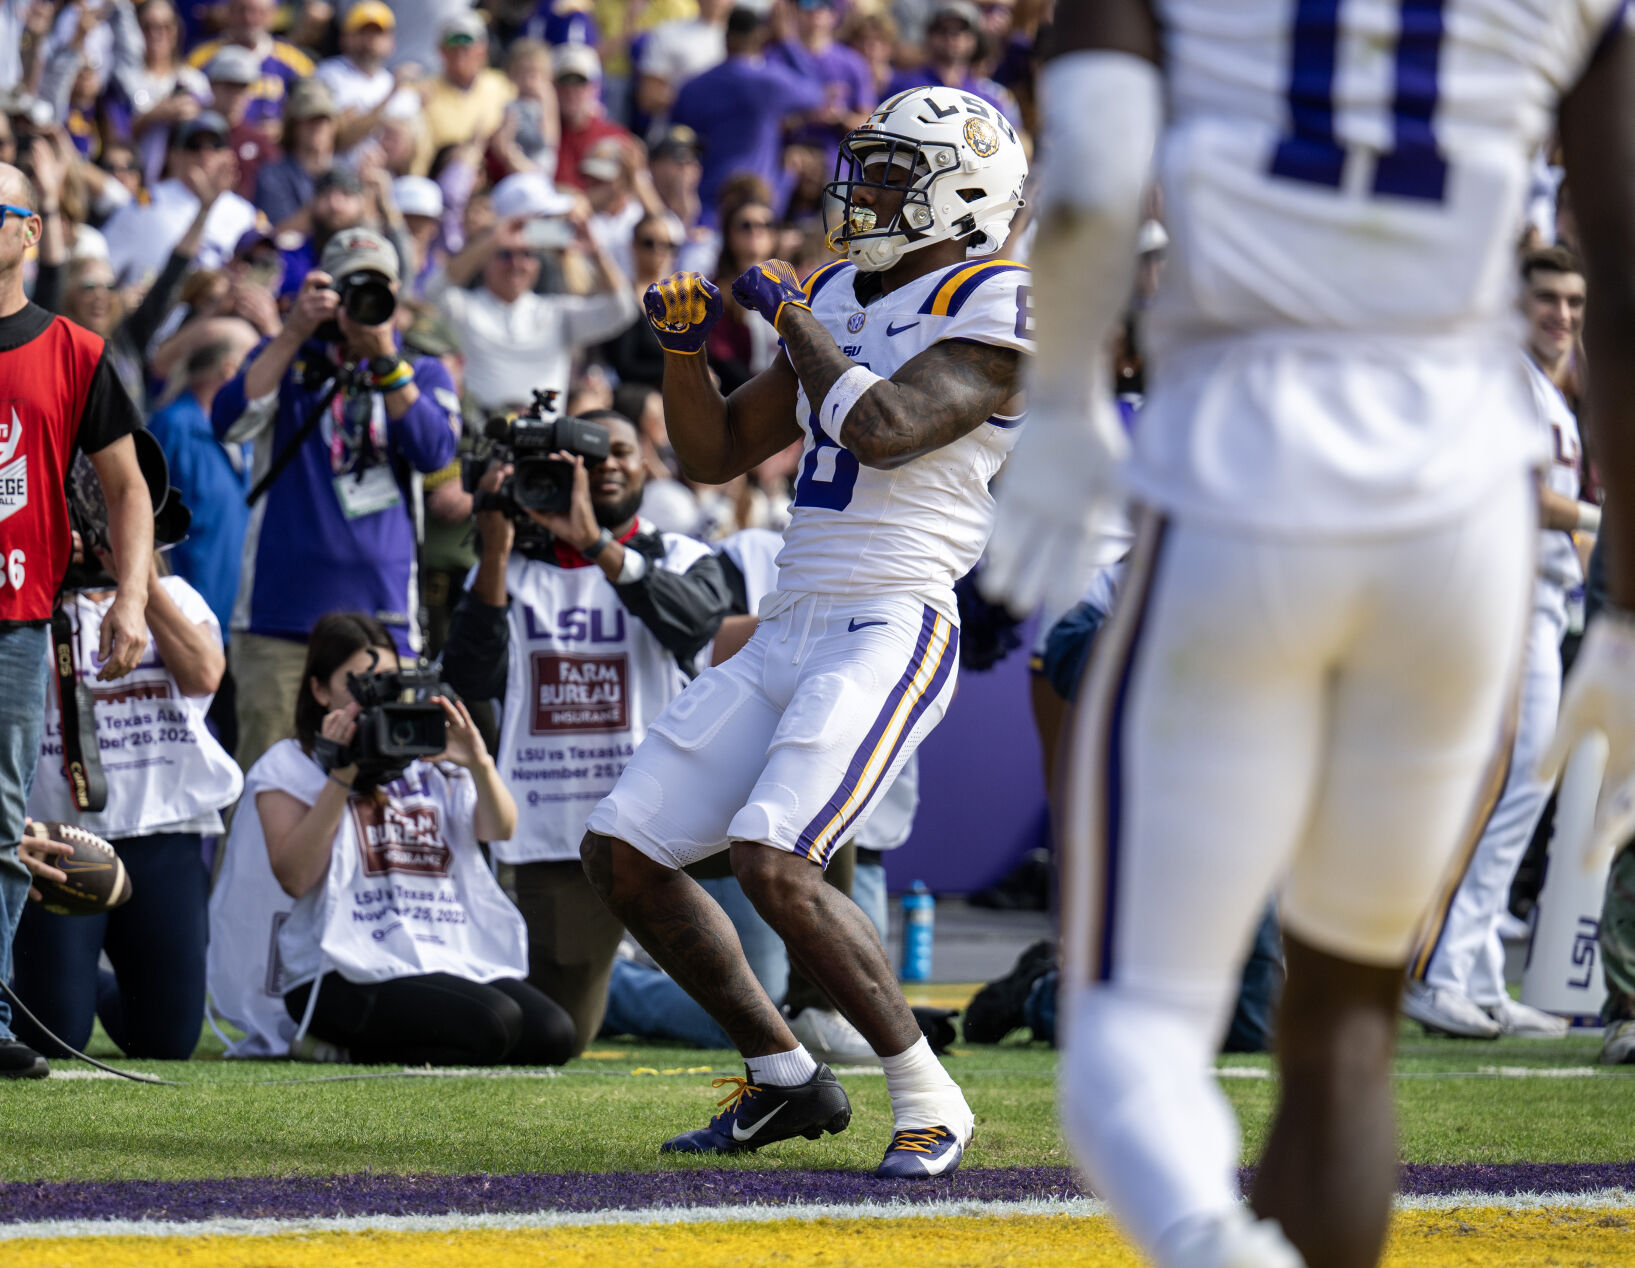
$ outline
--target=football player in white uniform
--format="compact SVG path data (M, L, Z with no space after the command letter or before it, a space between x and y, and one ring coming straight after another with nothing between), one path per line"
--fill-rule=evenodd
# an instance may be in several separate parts
M722 298L700 275L676 274L648 290L647 311L666 353L664 396L669 434L685 473L704 483L724 483L799 439L805 447L774 593L760 604L760 623L745 648L692 683L655 722L613 791L593 812L581 853L593 885L654 958L717 1019L747 1058L748 1074L708 1126L665 1142L666 1151L726 1152L845 1128L851 1108L835 1077L804 1050L751 974L724 914L680 868L728 847L740 884L806 975L835 1002L883 1060L895 1123L879 1175L921 1177L952 1172L973 1132L972 1112L921 1036L872 924L821 876L826 859L861 826L952 697L959 651L954 582L977 562L992 524L989 485L1017 435L1021 365L1031 350L1031 286L1024 266L971 253L1001 243L1020 202L1027 164L1015 131L983 100L951 88L915 88L888 99L841 146L847 176L831 184L832 244L847 256L801 282L778 260L750 269L732 286L735 298L773 323L786 349L771 367L723 400L700 353Z
M1625 342L1591 346L1592 396L1635 429L1635 273L1635 82L1618 0L1101 0L1058 7L1060 50L1042 74L1044 182L1034 254L1040 339L1029 432L1005 481L985 581L1016 607L1055 576L1076 585L1087 526L1124 447L1097 356L1131 284L1142 197L1155 147L1171 248L1147 327L1151 387L1125 480L1144 513L1122 603L1097 645L1078 706L1064 844L1066 883L1064 1117L1092 1184L1161 1266L1359 1267L1377 1262L1386 1234L1397 1160L1389 1079L1402 977L1419 924L1468 824L1521 664L1536 519L1533 469L1544 457L1525 371L1515 353L1513 260L1532 154L1559 115L1595 300ZM1279 884L1289 972L1278 1031L1281 1101L1246 1213L1237 1193L1238 1132L1211 1061L1266 893ZM1611 731L1615 773L1635 767L1635 642L1625 615L1593 656L1577 724ZM1635 556L1626 556L1619 604L1635 603ZM1615 434L1616 461L1635 478L1631 439Z

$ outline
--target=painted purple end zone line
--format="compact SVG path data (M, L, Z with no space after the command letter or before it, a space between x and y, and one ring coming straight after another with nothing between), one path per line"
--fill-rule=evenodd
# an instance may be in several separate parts
M705 1169L631 1173L488 1175L348 1175L324 1177L203 1179L194 1181L12 1182L0 1184L0 1224L48 1220L142 1219L175 1222L238 1218L323 1218L345 1216L606 1211L671 1207L873 1202L1005 1201L1086 1196L1087 1192L1069 1168L968 1169L941 1181L880 1181L865 1173L836 1171ZM1423 1196L1468 1191L1491 1195L1527 1193L1580 1193L1613 1188L1635 1189L1635 1163L1596 1164L1414 1165L1404 1167L1399 1190L1406 1195Z

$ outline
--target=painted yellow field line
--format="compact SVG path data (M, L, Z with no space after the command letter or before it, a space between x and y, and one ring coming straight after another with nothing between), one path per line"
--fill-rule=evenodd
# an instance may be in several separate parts
M583 1268L640 1263L643 1268L703 1268L761 1263L815 1265L821 1268L894 1268L908 1258L943 1266L1012 1265L1038 1268L1138 1268L1140 1262L1104 1217L1021 1216L1007 1217L958 1216L935 1219L835 1219L694 1225L650 1225L383 1232L283 1234L274 1236L108 1237L15 1240L3 1246L6 1268L207 1268L334 1268L438 1268L467 1264L496 1268L549 1263L553 1268ZM1635 1211L1552 1208L1518 1211L1474 1207L1398 1214L1386 1268L1539 1268L1570 1263L1575 1268L1612 1268L1635 1263Z

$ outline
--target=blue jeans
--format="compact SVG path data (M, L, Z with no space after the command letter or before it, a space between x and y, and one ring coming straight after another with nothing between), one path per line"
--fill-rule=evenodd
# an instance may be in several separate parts
M859 859L853 875L851 897L876 928L883 945L888 935L888 902L886 884L886 870L883 864L865 862Z
M31 877L16 852L25 824L27 802L39 758L49 665L49 635L46 627L22 626L0 629L0 741L0 981L12 981L12 942L27 899ZM0 1038L13 1038L10 1003L0 995Z
M32 903L24 915L15 939L16 993L43 1025L72 1047L83 1050L99 1014L109 1036L127 1057L172 1060L189 1059L198 1043L204 1014L209 879L198 834L163 833L119 840L115 846L131 878L132 899L110 913L92 916L57 916ZM17 1019L18 1038L47 1056L66 1055L24 1018ZM98 973L99 956L105 949L115 973Z
M614 961L602 1034L629 1034L648 1039L664 1039L704 1048L730 1048L735 1047L720 1025L666 973L619 957ZM737 932L752 971L775 1004L782 1001L788 989L789 961L781 939L755 910L733 877L698 882L728 915Z

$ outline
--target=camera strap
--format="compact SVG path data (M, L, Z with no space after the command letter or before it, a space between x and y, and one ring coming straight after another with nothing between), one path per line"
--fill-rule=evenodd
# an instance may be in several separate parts
M100 759L94 712L94 700L90 691L81 689L75 662L75 630L65 607L59 601L51 621L54 672L56 676L63 747L63 767L75 805L81 811L98 812L106 808L107 786ZM91 737L89 751L85 745L85 736Z
M320 425L324 414L342 387L342 377L338 374L331 381L326 391L297 432L274 457L267 471L246 496L246 505L251 508L261 499L295 458L302 447Z

